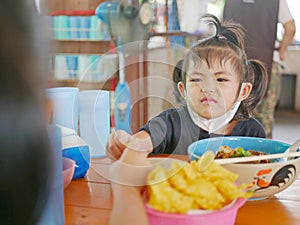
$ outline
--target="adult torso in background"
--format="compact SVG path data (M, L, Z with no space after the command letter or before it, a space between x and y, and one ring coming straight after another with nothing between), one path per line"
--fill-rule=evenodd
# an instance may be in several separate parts
M279 0L226 0L224 8L223 19L230 19L241 24L245 29L245 48L247 55L249 59L258 59L262 61L266 64L268 70L268 74L271 75L271 67L273 59L273 55L274 45L276 38L278 16L279 4Z

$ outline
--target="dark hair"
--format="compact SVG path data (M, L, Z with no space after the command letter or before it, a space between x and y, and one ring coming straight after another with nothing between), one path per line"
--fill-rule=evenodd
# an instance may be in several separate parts
M209 37L199 41L194 45L184 58L182 76L182 80L185 85L186 79L186 70L194 63L200 60L206 63L210 67L211 64L215 62L219 63L223 66L229 60L237 74L240 74L240 85L243 82L250 82L253 86L249 97L242 102L236 115L236 119L241 113L246 116L250 115L252 110L256 107L263 97L267 89L268 77L263 63L257 60L248 60L244 48L244 32L243 28L240 24L230 21L226 21L222 23L218 20L218 18L212 15L205 15L202 19L215 29L215 34Z
M241 110L248 110L243 112L241 112L247 115L256 108L256 107L260 102L262 98L264 98L265 94L267 90L268 79L267 70L263 63L261 61L252 59L248 60L249 66L249 70L251 70L247 73L250 74L246 77L245 81L252 83L252 90L250 94L247 99L246 99L242 102L242 106Z
M173 71L173 83L174 81L173 90L173 95L174 93L176 103L180 103L181 104L185 102L184 98L181 95L178 89L177 83L178 84L182 79L182 73L183 59L180 59L176 64Z
M0 224L24 224L32 225L37 223L44 209L48 196L50 183L52 183L52 152L42 105L43 79L40 72L39 67L42 63L37 55L36 40L33 30L33 20L32 15L35 11L31 11L27 1L20 0L14 1L6 0L2 0L0 4L0 28L3 32L0 36L0 108L0 116L1 120L0 133L0 178L1 182L0 189Z

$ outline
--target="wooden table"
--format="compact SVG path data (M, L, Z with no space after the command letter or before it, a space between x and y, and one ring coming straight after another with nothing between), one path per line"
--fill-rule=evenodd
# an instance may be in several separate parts
M112 195L109 181L106 179L109 167L111 163L109 159L105 158L101 159L92 159L91 167L86 178L75 180L65 189L65 225L104 225L108 224L110 213L112 206ZM282 192L273 197L258 201L248 201L239 211L237 216L236 225L300 225L300 178L298 178L292 185ZM172 158L177 158L187 160L187 156L172 156Z

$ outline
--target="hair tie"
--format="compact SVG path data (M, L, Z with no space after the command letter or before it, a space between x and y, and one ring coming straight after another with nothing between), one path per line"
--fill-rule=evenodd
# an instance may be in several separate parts
M219 39L228 40L225 36L218 34L215 36L218 40Z
M248 59L246 57L245 62L246 66L249 66L250 64Z

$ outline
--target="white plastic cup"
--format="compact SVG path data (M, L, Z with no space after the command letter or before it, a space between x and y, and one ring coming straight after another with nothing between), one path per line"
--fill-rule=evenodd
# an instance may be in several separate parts
M105 149L106 143L108 139L110 131L110 106L109 91L97 90L88 90L86 91L80 91L79 94L80 116L80 135L83 140L90 145L90 153L92 158L106 157Z
M79 89L74 87L57 87L55 88L49 88L45 91L47 95L53 103L53 113L52 122L53 124L57 124L61 126L69 128L74 130L77 135L78 126L79 104L78 99L78 95Z
M90 56L88 55L78 55L78 71L79 79L82 81L91 81L91 71Z
M54 64L55 64L54 68L55 72L55 78L58 79L68 79L68 69L66 60L66 56L64 55L56 55Z

